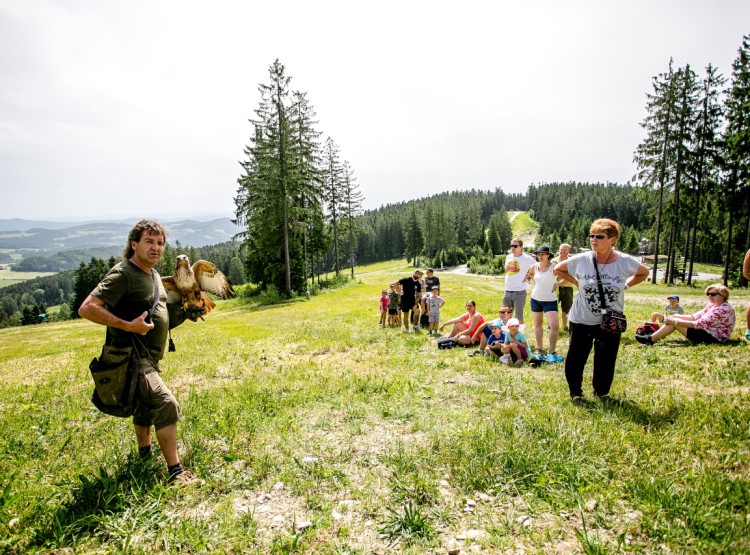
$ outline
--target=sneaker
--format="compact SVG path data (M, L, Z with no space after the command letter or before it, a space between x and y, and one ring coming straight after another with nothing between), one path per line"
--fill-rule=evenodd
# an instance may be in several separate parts
M578 395L570 397L573 404L583 404L583 397L579 395Z
M170 476L168 480L168 484L173 484L179 486L185 486L194 484L200 481L198 477L192 472L189 470L183 469Z
M637 334L635 337L637 342L647 345L653 345L653 341L650 335L641 335Z
M748 329L745 333L745 339L749 341L750 341L750 329Z
M543 353L541 349L535 349L533 353L535 355L542 355Z
M499 358L500 362L505 364L509 364L511 363L511 359L510 355L506 354L502 356Z
M524 361L522 359L518 359L513 363L515 366L520 367L522 366Z
M405 328L404 332L402 333L407 333L407 334L412 332L413 331L409 328Z
M470 357L473 357L479 355L483 353L483 351L479 349L476 350L471 353L467 355Z

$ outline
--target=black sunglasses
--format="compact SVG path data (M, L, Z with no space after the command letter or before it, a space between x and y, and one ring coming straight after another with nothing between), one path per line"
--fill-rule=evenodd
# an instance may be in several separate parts
M521 246L522 245L515 244L511 244L510 247L512 248L516 248Z
M513 312L511 311L500 311L501 314L510 314Z
M607 235L601 234L589 234L589 238L591 239L595 238L599 240L603 240L607 238Z
M721 295L717 292L707 292L706 295L712 297L719 295Z

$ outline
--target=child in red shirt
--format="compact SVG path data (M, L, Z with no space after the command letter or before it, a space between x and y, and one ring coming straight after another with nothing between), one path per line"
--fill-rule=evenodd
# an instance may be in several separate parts
M381 296L379 302L380 317L379 326L384 328L385 324L388 311L388 304L389 300L388 295L388 291L385 289L381 289Z

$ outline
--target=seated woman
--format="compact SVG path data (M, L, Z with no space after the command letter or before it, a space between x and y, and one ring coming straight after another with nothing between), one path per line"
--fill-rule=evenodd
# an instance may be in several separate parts
M459 317L449 320L440 326L441 333L446 325L454 325L449 336L462 345L466 346L478 343L479 339L473 337L478 328L484 321L484 317L476 310L476 306L474 300L469 300L466 304L467 312Z
M636 340L640 343L652 345L675 331L679 332L694 343L722 343L729 339L735 324L735 311L728 302L729 290L722 284L718 283L707 286L705 293L710 301L703 310L691 315L665 315L664 325L651 335L636 335Z

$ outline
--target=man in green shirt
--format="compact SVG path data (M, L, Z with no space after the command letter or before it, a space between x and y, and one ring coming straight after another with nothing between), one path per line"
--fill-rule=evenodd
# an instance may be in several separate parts
M84 301L78 312L81 317L107 327L105 343L117 347L136 345L142 370L138 384L137 405L132 417L140 455L145 458L151 455L151 426L155 427L156 437L169 469L169 482L188 484L196 481L194 475L180 464L177 448L176 424L180 417L180 407L174 396L160 378L158 363L163 357L169 328L169 317L166 304L166 294L159 275L153 268L161 258L166 241L166 229L156 221L142 220L131 229L122 261L115 265ZM148 313L154 303L154 278L158 284L159 300L150 318Z

